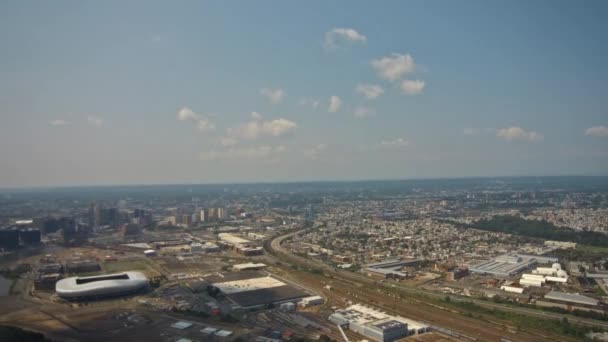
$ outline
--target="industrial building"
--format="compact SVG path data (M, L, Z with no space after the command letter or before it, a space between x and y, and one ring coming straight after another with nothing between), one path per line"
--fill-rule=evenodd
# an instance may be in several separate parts
M510 255L502 255L490 260L479 263L470 267L469 270L474 273L504 277L512 276L530 268L537 264L537 260L534 258L527 258L517 255Z
M356 304L344 309L336 310L328 319L339 326L347 327L352 331L364 336L375 341L384 342L390 342L398 340L411 335L420 334L429 331L429 326L423 323L398 316L392 316L385 313L360 304Z
M373 263L367 264L363 270L366 275L378 278L385 279L390 279L399 280L407 278L407 273L401 271L402 267L416 265L422 261L418 259L390 259L384 261Z
M407 277L407 273L390 269L378 268L365 268L364 273L369 276L378 278L383 279L388 279L399 280L404 279Z
M100 265L96 261L88 260L74 260L66 262L65 267L65 271L68 273L84 273L100 271L101 269Z
M122 295L135 292L145 288L148 284L148 280L143 273L135 271L129 271L122 273L101 275L86 277L71 277L59 280L56 284L55 289L58 296L67 299L80 299L105 297Z
M549 240L544 242L544 245L548 247L562 248L565 249L575 249L577 244L573 242L569 242L555 241Z
M313 296L302 298L300 302L298 303L303 307L307 307L316 305L320 305L324 303L324 299L320 296L316 295L317 296Z
M263 247L255 247L250 241L237 236L230 233L219 233L218 236L220 242L226 245L240 253L247 256L258 255L263 254Z
M236 247L240 245L247 245L251 243L250 241L237 236L230 233L220 233L219 232L218 237L220 240L229 244Z
M559 283L566 283L568 280L568 276L567 272L561 269L561 265L559 263L555 263L550 267L539 267L533 270L532 269L532 274L523 274L520 280L520 285L525 286L535 286L539 287L543 286L546 282Z
M233 265L233 269L236 271L256 270L260 270L267 267L267 265L262 263L247 263L243 264L239 264Z
M501 286L501 290L508 292L522 294L524 290L523 288L519 287L510 286L506 285L502 285L504 286Z
M469 272L468 268L462 268L458 267L446 273L446 280L449 281L455 281L460 279L468 275L470 273Z
M540 255L525 254L517 253L516 255L524 259L536 259L536 261L540 264L551 264L558 263L559 259L556 257Z
M566 293L562 292L552 291L543 297L546 299L564 302L577 304L581 304L586 305L595 306L599 305L599 301L593 298L577 294Z
M205 279L212 287L216 288L233 302L244 308L250 308L261 307L272 304L277 304L289 301L294 301L309 295L302 290L274 278L255 271L240 271L242 272L226 273L206 277Z
M401 268L407 266L412 266L420 263L423 260L415 259L390 259L384 261L368 264L364 266L367 268L374 268L378 269L379 268L386 269L390 268L392 269L397 268Z

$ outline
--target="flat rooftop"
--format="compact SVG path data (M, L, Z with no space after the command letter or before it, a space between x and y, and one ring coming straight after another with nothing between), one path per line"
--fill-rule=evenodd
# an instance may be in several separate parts
M245 308L271 304L291 300L293 300L308 296L308 294L302 290L289 285L279 286L280 287L267 288L251 291L235 293L226 295L239 305Z
M599 301L593 298L577 294L566 293L562 292L551 291L543 298L548 299L576 303L589 305L594 306L598 305Z
M235 303L243 307L252 307L266 305L309 296L309 294L301 289L285 283L277 279L255 271L242 271L229 273L217 274L205 277L205 280L217 288Z
M250 279L238 280L212 284L219 289L226 294L230 294L242 292L253 291L263 289L285 286L286 284L272 277L266 276L267 277L254 278Z

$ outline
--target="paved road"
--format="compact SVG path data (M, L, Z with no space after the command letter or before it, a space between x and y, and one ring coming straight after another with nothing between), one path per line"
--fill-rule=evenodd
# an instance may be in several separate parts
M318 261L304 258L293 254L282 247L283 241L296 235L316 228L314 227L300 230L274 238L266 247L273 253L281 255L281 261L290 261L295 264L308 266L313 265L336 277L344 279L387 289L396 288L403 291L439 299L445 298L445 294L418 288L401 284L389 283L380 283L360 274L342 270L338 270L328 265ZM450 295L450 300L465 302L471 302L479 306L509 312L517 313L535 317L561 320L566 317L569 322L584 325L608 329L608 323L595 320L580 318L575 316L517 307L489 302L456 295Z

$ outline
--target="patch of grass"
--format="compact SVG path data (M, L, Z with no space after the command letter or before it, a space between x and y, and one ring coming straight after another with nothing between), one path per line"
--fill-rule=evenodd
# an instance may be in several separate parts
M608 254L608 247L601 246L597 246L585 245L578 244L576 247L576 250L593 254L601 254L605 255Z
M463 314L466 316L475 316L474 313L486 315L502 320L511 322L515 326L524 331L543 330L549 332L558 333L566 336L584 339L586 334L593 331L601 331L601 330L593 328L572 325L565 319L561 321L545 319L498 310L485 308L470 302L460 302L450 301L449 304L464 310Z
M158 272L151 267L145 260L125 260L123 261L115 261L107 262L103 264L103 268L106 273L114 273L128 271L143 271L146 275L151 276L158 275Z

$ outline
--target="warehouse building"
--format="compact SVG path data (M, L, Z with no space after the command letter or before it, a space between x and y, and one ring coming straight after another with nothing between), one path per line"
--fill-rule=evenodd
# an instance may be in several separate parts
M101 270L100 266L96 261L90 260L75 260L66 262L65 267L65 272L70 273L84 273L100 271Z
M505 285L501 286L501 288L502 291L514 293L521 294L523 293L524 289L520 287L508 286L509 285Z
M535 286L540 287L547 283L567 283L568 279L568 275L567 272L561 269L561 265L559 263L555 263L550 267L539 267L533 270L532 269L532 274L523 274L520 280L520 285L525 286Z
M411 335L421 334L429 331L429 326L425 324L399 316L392 316L385 313L360 304L356 304L344 309L336 310L328 319L339 326L347 327L352 331L364 336L375 341L384 342L390 342L398 340Z
M218 236L220 243L230 248L235 250L239 253L247 256L262 255L263 253L263 248L254 246L254 244L250 241L237 236L230 233L219 233Z
M364 267L369 268L382 269L386 269L391 268L389 269L401 268L407 266L412 266L418 264L423 261L419 259L390 259L384 261L373 263L368 264Z
M527 258L517 255L502 255L490 260L485 261L470 267L469 270L474 273L504 277L512 276L530 268L535 266L538 261L534 258Z
M233 269L236 271L241 271L252 270L254 271L263 269L267 267L267 265L262 263L247 263L243 264L239 264L233 265Z
M586 305L595 306L599 305L599 301L593 298L577 294L566 293L562 292L552 291L543 297L546 299L564 302L577 304L581 304Z
M407 273L390 269L378 268L365 268L364 273L369 276L378 278L382 279L386 279L401 280L406 278L407 277Z
M324 303L324 299L320 296L316 295L317 296L313 296L302 298L302 300L298 303L303 307L307 307L316 305L320 305Z
M297 300L310 295L301 289L285 283L282 281L255 271L241 271L239 272L218 274L206 277L205 280L222 293L233 302L241 307L249 309L266 306L272 304L279 304L284 302Z
M234 247L238 247L248 245L251 243L250 241L237 236L230 233L220 233L219 232L218 237L221 241L230 245Z

